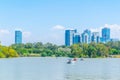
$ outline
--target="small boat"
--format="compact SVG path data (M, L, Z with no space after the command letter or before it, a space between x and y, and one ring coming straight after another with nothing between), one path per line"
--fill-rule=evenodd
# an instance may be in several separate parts
M72 64L76 62L78 60L75 58L73 59L68 59L67 64Z
M72 62L70 58L67 62L67 64L71 64Z
M79 60L83 61L85 59L82 58Z
M77 61L76 57L75 59L74 57L73 61Z

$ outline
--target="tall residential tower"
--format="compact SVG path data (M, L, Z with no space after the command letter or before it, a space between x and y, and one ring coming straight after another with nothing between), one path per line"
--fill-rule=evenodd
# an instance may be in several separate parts
M82 43L88 43L86 44L91 43L91 31L87 29L83 31L85 32L82 33Z
M22 32L20 30L16 30L15 33L15 44L21 44L22 42Z
M103 28L102 31L102 42L106 42L110 41L110 28Z
M77 34L77 30L66 30L65 33L65 45L68 46L72 46L70 45L74 44L74 36L76 32Z
M91 41L97 43L101 42L100 41L100 39L99 32L93 32L92 34Z

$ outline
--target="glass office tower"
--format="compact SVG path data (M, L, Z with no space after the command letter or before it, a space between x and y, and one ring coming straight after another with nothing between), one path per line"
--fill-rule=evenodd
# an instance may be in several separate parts
M91 31L87 29L83 31L85 32L82 33L82 43L88 43L86 44L91 43Z
M101 42L100 41L100 39L99 32L93 32L92 34L91 41L97 43Z
M102 31L102 38L103 42L107 42L110 41L110 28L103 28Z
M21 44L22 42L22 32L20 30L16 30L15 33L15 44Z
M70 45L74 44L74 36L76 32L77 34L77 30L66 30L65 33L65 45L68 46L72 46Z

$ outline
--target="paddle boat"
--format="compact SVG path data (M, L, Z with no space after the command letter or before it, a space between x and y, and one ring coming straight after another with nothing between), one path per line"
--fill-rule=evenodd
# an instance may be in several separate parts
M68 59L67 64L72 64L76 62L78 60L75 58L73 59Z
M85 59L82 58L79 60L83 61Z

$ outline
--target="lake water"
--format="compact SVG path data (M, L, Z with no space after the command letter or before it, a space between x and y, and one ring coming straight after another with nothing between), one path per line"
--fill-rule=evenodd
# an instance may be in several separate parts
M120 80L120 59L116 58L112 58L96 59L84 59L84 61L80 61L80 58L76 63L72 64L66 64L68 58L44 58L38 57L36 58L16 58L4 59L0 59L0 80Z

